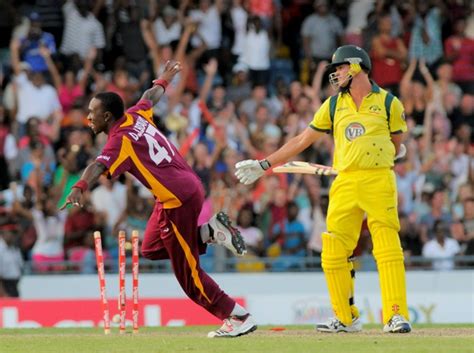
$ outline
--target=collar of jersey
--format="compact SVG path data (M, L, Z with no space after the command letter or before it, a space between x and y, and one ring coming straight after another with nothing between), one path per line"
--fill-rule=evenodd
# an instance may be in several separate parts
M371 91L368 96L369 96L373 93L380 93L380 88L374 81L370 80L371 84ZM341 94L348 93L350 92L348 91L346 92L341 92Z

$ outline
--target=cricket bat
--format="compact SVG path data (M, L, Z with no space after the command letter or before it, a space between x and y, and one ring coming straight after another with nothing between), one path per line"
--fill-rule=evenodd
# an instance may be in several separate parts
M284 173L305 174L328 175L336 175L338 174L337 170L333 169L332 167L318 164L300 161L292 161L279 166L272 169L274 173Z

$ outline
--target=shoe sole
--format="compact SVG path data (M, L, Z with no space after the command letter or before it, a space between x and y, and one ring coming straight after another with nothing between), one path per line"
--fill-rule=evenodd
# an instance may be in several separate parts
M224 212L219 212L216 217L217 221L223 225L231 234L231 240L232 244L238 255L242 256L246 254L247 250L246 249L245 243L238 229L233 227L229 218Z
M235 336L222 336L222 338L235 338L249 334L257 330L257 325L254 325L246 331L239 334Z
M245 335L246 335L253 332L257 330L257 325L252 326L249 330L248 330L245 332L238 334L240 335L238 335L234 337L239 337Z
M256 325L254 325L244 332L238 334L234 336L229 335L215 336L211 338L224 338L228 339L231 338L235 338L249 334L257 330L258 326Z
M400 329L388 331L385 331L385 333L407 333L411 332L411 328L409 327L401 327Z
M334 331L334 330L320 328L316 328L316 331L326 333L357 333L363 331L361 330L357 330L353 331L343 330Z

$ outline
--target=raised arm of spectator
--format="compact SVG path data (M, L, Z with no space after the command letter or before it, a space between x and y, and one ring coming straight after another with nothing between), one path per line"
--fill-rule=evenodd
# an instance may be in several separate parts
M92 7L92 11L91 11L93 15L97 18L98 18L100 12L105 3L105 0L97 0L94 2L94 6Z
M312 102L312 106L314 110L318 109L322 104L321 99L321 95L322 83L325 71L326 71L326 67L328 63L327 61L321 61L318 65L317 69L313 77L311 89L310 91L305 89L305 93L311 98Z
M410 62L408 67L404 74L400 83L400 95L402 99L402 100L411 95L411 81L417 65L417 59L413 57Z
M20 49L21 45L20 41L16 38L13 38L10 43L11 61L12 68L15 75L17 76L19 75L21 71L20 62Z
M425 95L427 102L431 101L433 97L434 84L434 80L428 68L427 68L425 59L420 59L419 64L419 69L427 85L427 89Z
M403 43L402 39L397 39L397 49L390 49L383 46L381 38L377 36L372 39L372 49L374 50L375 56L380 58L389 57L395 59L399 61L405 61L407 54L407 49Z
M46 46L40 45L39 50L40 54L43 58L47 64L48 70L52 78L55 88L59 91L62 84L62 80L58 70L51 57L51 53L50 51Z
M311 40L309 36L303 36L303 47L304 55L307 60L311 60L312 54L311 56L310 42Z
M89 50L88 54L85 59L84 66L83 74L78 83L84 93L86 87L89 76L91 73L93 69L93 65L97 55L97 50L94 46Z
M180 3L177 14L178 21L184 26L186 19L186 13L189 6L190 1L188 0L183 0L178 3Z
M158 45L157 40L154 35L151 26L151 22L143 18L140 23L142 37L146 46L148 47L152 59L153 65L153 70L155 75L158 75L160 67L160 50Z
M222 0L215 0L214 2L214 6L215 6L219 13L220 15L223 11L224 13L225 7L225 2Z
M218 65L217 59L213 58L211 58L208 63L204 66L204 70L206 73L206 77L202 87L200 91L199 99L205 102L207 101L209 93L210 93L215 75L217 71Z
M236 132L236 134L240 141L244 147L245 152L247 152L249 158L254 159L255 157L256 159L259 152L257 148L253 145L250 139L249 132L245 125L243 124L241 120L239 120L235 122Z
M174 59L177 61L184 63L185 62L186 54L186 49L189 43L191 36L196 29L196 24L190 20L186 20L185 23L183 32L180 39L174 55Z
M433 118L434 106L431 102L426 106L423 124L424 128L424 133L422 138L424 139L425 150L423 151L421 172L425 173L431 170L432 165L434 161L434 158L431 158L433 155L432 136L433 138Z

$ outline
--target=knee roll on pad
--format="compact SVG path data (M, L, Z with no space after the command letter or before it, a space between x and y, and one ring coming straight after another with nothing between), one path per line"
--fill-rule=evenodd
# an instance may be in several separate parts
M327 270L338 269L348 269L348 264L346 251L341 241L334 236L328 233L322 233L322 252L321 257L322 265L323 269Z

